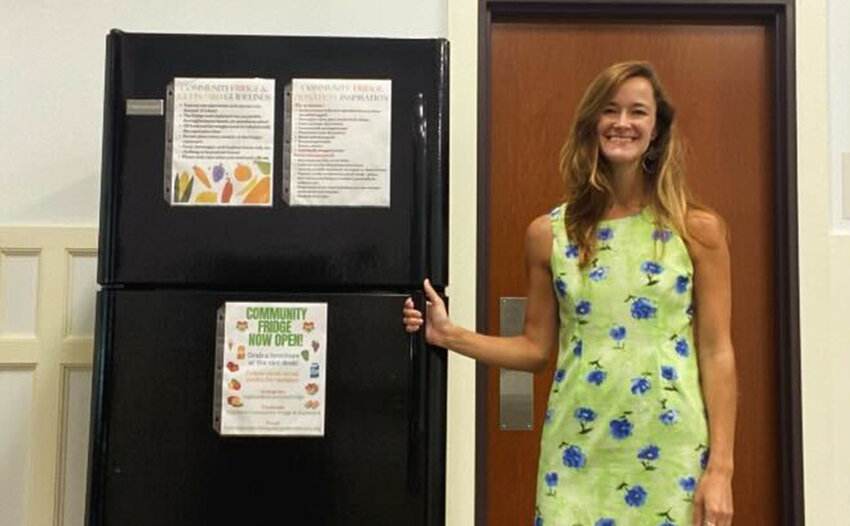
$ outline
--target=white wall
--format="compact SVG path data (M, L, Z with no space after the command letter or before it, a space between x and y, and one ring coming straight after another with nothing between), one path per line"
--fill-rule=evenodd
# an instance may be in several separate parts
M99 187L104 38L108 30L214 33L425 37L448 36L452 41L452 207L454 224L452 232L453 306L457 318L471 325L474 318L474 250L475 232L472 205L476 200L474 180L475 123L476 0L308 0L222 2L149 0L145 2L82 0L77 2L0 0L0 79L0 224L96 224ZM850 525L850 413L845 402L850 399L850 336L846 330L850 307L850 237L831 236L831 171L839 168L838 153L850 150L850 8L846 0L797 0L797 68L801 307L806 503L808 524ZM474 446L474 369L463 359L452 358L450 376L449 526L472 525Z
M239 1L99 0L21 2L13 0L0 0L0 79L0 224L55 224L96 225L98 218L99 184L105 44L105 36L112 27L127 31L248 34L416 37L443 37L446 32L445 0L243 0Z
M850 398L850 333L846 330L850 319L850 236L833 233L835 175L841 169L840 153L850 151L850 43L847 32L850 21L850 6L846 0L798 0L798 39L797 43L798 109L800 264L804 450L807 524L850 525L850 412L846 403Z

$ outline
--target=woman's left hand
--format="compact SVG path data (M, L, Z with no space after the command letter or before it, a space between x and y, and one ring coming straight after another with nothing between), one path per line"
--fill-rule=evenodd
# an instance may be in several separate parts
M707 471L701 479L694 496L692 526L730 526L732 522L733 508L733 501L731 483L731 477L718 473Z

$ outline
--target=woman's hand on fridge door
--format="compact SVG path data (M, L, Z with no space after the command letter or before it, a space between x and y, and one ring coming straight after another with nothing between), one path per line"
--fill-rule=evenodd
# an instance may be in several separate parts
M418 332L424 323L426 341L432 345L443 346L452 327L451 321L449 320L445 304L431 285L427 278L423 284L426 300L427 317L423 318L422 312L416 309L411 298L406 299L403 311L403 321L406 331L410 333Z

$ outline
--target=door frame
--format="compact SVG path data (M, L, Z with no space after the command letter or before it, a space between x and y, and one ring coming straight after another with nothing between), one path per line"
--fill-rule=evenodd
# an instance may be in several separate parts
M777 379L779 427L780 487L782 526L804 526L804 506L799 308L799 280L798 245L795 28L795 0L666 0L653 2L640 0L478 0L478 57L477 230L476 329L480 332L491 330L487 323L488 239L490 221L487 213L489 200L489 135L491 28L493 21L610 19L625 20L665 20L733 23L737 21L761 21L767 29L774 45L772 57L772 84L776 95L773 105L777 132L773 142L776 183L773 199L775 214L774 243L776 306L776 334L778 348ZM488 383L487 366L478 362L476 366L476 427L475 522L477 526L485 526L487 519L487 401Z

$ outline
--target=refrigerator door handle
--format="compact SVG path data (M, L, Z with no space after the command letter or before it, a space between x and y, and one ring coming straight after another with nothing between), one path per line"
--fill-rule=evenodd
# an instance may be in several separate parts
M423 332L425 328L409 335L408 342L408 379L408 459L407 480L408 490L413 493L418 493L422 490L422 486L425 470L425 448L427 397L425 390L427 386L426 376L427 372L426 362L427 358ZM413 295L417 308L425 311L424 298L421 293Z
M414 244L412 248L414 253L412 270L412 283L419 283L427 276L430 271L428 267L428 251L430 203L427 163L428 146L427 141L427 130L428 126L425 101L423 93L416 93L413 104L413 138L414 144L413 163L414 190L415 194L412 219L413 223Z

